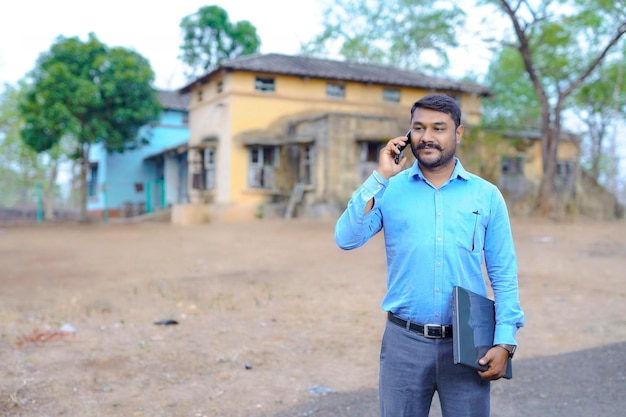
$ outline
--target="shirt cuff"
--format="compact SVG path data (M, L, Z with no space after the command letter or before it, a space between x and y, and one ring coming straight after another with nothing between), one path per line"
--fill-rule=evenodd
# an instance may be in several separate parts
M368 201L372 198L376 196L387 187L389 183L389 179L384 179L375 169L370 176L366 179L362 186L361 197L363 201Z
M499 344L508 344L517 345L516 338L517 329L515 326L505 325L496 325L494 337L494 345Z

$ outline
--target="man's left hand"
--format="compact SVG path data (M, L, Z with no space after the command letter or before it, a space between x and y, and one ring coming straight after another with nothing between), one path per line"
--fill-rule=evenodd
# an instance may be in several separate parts
M486 365L490 368L485 371L478 371L478 373L483 380L498 380L504 376L507 368L508 353L505 349L495 346L490 349L487 352L479 361L479 365Z

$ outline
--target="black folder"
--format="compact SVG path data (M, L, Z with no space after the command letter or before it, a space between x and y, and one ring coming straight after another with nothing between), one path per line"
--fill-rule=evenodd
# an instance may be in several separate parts
M453 289L453 333L454 363L468 366L481 371L487 370L487 366L480 365L478 361L493 345L493 341L495 329L495 308L494 301L488 298L456 285ZM512 368L511 357L507 363L507 368L504 378L512 379Z

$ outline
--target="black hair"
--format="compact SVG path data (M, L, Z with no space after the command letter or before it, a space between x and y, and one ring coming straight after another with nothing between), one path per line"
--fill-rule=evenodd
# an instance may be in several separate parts
M413 117L414 113L417 108L424 108L445 113L451 116L455 123L455 128L461 126L461 111L456 101L451 97L444 94L429 94L414 103L411 109L411 118Z

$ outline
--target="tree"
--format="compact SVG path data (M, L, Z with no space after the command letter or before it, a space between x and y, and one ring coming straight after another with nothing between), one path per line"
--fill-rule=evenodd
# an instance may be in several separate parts
M64 140L71 143L74 150L72 157L80 163L81 204L80 221L87 221L87 174L89 167L89 152L91 144L102 143L108 151L123 152L127 146L148 139L139 136L140 128L158 117L160 106L157 95L151 84L154 80L154 73L146 59L137 53L123 48L110 48L100 42L94 34L90 34L86 43L77 38L58 37L48 52L41 54L34 69L28 76L31 82L20 105L20 111L25 123L21 133L24 141L37 152L48 151Z
M0 99L0 181L3 185L0 197L0 206L8 208L25 207L34 200L35 185L40 179L37 156L36 152L24 144L20 135L21 120L18 111L18 104L20 97L20 93L18 89L9 85L5 85L5 89Z
M587 133L583 148L585 150L583 162L592 178L597 182L602 183L613 192L617 191L616 181L619 174L619 159L616 154L615 125L626 118L626 72L624 61L626 55L622 55L622 59L602 63L596 72L590 76L589 82L582 86L573 96L573 105L578 109L575 113L578 117L587 127Z
M541 115L539 103L530 79L525 71L523 62L518 52L510 48L505 48L496 53L485 77L485 82L490 88L492 95L482 100L482 123L485 128L495 131L504 131L514 129L541 129Z
M301 48L303 54L328 56L339 55L349 61L387 65L430 73L447 68L449 64L447 49L457 46L455 28L462 24L465 14L459 7L453 4L443 5L424 0L334 0L323 12L324 31Z
M43 197L43 206L45 219L50 219L54 218L54 199L58 196L59 188L56 182L57 170L60 160L60 146L56 146L44 154L39 154L23 142L20 132L22 121L19 112L19 104L24 86L22 81L17 87L6 84L4 91L0 98L0 182L3 186L0 196L0 207L21 210L32 211L37 202L39 196Z
M180 24L183 34L183 43L180 47L181 53L180 59L187 65L186 75L190 80L215 68L224 60L258 52L261 43L255 27L249 21L241 21L234 24L230 22L227 12L218 6L203 6L195 13L184 17Z
M542 146L542 179L539 187L537 211L546 217L552 212L554 205L554 178L556 173L558 140L562 129L563 114L573 93L588 81L601 62L608 58L626 31L626 3L606 0L547 0L536 2L521 0L484 0L483 3L492 4L509 19L513 30L513 40L505 45L519 52L525 70L533 86L541 112Z

